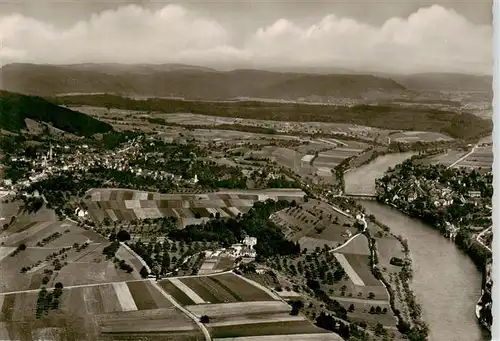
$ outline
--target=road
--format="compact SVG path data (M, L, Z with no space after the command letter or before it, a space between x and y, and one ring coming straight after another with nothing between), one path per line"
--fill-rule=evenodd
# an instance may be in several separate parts
M329 251L331 252L335 252L340 249L344 247L353 240L367 230L367 223L365 219L365 215L363 214L361 214L361 218L359 220L363 223L364 227L362 232L359 232L346 241L346 242L332 250Z
M469 153L468 153L454 162L449 166L446 168L451 168L453 167L460 162L465 159L473 153L475 153L474 152L478 146L479 145L474 145Z
M482 236L492 229L492 226L490 226L490 227L484 230L479 234L477 235L476 240L484 247L491 252L492 252L491 248L484 244L484 242L482 240Z

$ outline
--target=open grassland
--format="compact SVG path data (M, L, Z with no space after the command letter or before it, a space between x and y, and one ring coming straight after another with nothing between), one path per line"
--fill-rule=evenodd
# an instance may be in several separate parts
M1 196L0 199L0 225L2 225L9 222L13 216L15 216L18 212L21 206L21 202L19 201L10 201L11 200L9 195L5 196Z
M343 255L350 265L361 279L366 286L382 286L383 284L378 280L374 276L371 271L369 263L369 256L356 254L343 254Z
M221 216L235 216L239 213L248 211L256 201L264 201L268 199L277 200L294 200L301 203L305 194L301 189L237 190L222 190L218 192L202 194L164 194L121 189L93 189L90 193L90 199L86 203L89 209L90 216L98 220L108 218L114 221L126 221L138 219L155 218L170 216L189 221L195 219L195 213L199 213L202 220L208 218L213 211L221 213Z
M2 260L10 255L16 248L14 247L0 247L0 264Z
M362 194L375 195L375 179L382 177L389 167L393 167L414 155L414 152L407 152L405 153L399 153L387 154L379 157L367 164L358 168L351 170L344 174L345 182L345 194Z

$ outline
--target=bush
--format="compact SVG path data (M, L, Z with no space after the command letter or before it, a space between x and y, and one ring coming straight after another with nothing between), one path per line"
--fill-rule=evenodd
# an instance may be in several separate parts
M140 274L142 278L147 278L149 276L149 272L147 270L145 266L143 266L140 271Z
M123 242L127 241L131 239L130 235L127 231L123 230L120 230L117 235L117 240L121 242Z

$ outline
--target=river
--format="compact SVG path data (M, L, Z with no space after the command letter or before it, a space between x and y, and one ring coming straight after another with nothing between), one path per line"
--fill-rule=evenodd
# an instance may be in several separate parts
M423 317L429 328L429 341L481 341L487 339L475 316L475 305L481 294L481 274L467 255L458 249L455 244L444 237L436 230L416 219L411 218L390 206L381 204L375 201L364 200L359 202L365 207L367 215L372 214L381 222L390 227L392 233L401 235L408 240L414 274L411 286L422 308Z

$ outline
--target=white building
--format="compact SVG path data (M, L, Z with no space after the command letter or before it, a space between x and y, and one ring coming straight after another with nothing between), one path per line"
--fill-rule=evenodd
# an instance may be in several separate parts
M254 247L257 243L257 238L255 237L248 237L248 236L244 238L243 243L243 244L247 246L251 249L253 249L253 245Z

